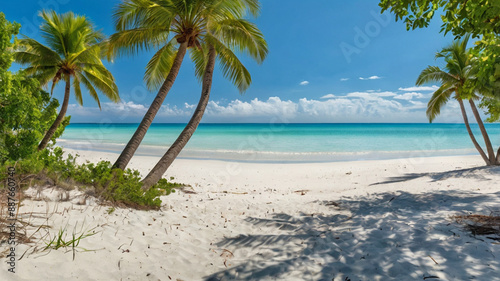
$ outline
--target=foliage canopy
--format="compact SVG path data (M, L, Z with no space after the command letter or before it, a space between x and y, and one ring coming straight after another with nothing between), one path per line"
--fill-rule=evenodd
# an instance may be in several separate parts
M443 23L440 31L446 34L451 32L456 38L460 38L470 34L473 38L480 38L471 52L471 56L477 58L477 70L474 75L478 78L474 80L475 85L469 85L470 88L484 87L491 95L484 98L480 106L490 115L489 121L495 121L500 118L497 107L499 103L495 100L500 98L500 0L385 0L381 0L379 4L383 12L387 10L395 14L396 21L403 20L406 24L408 30L413 29L427 27L436 13L442 12L441 19Z
M57 107L60 105L56 99L51 99L48 93L40 89L39 82L35 79L28 77L23 70L13 74L9 69L13 61L13 54L12 49L14 48L13 37L19 32L20 24L11 23L7 21L4 14L0 12L0 131L0 163L9 160L16 160L27 157L35 151L46 130L48 129L57 116ZM62 134L64 128L69 122L69 117L67 117L60 128L56 132L52 139L53 141Z

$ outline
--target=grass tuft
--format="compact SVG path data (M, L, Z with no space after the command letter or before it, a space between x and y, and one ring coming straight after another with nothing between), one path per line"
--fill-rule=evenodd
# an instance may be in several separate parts
M42 251L50 250L48 249L58 250L62 248L66 249L69 248L73 253L73 261L75 258L75 256L78 249L85 250L83 251L88 251L87 249L79 247L81 240L92 236L98 233L94 230L98 227L95 227L87 231L83 231L83 223L82 226L82 230L76 233L76 224L72 233L68 236L67 228L61 228L56 235L50 238L50 233L49 236L49 240L45 242L45 246Z

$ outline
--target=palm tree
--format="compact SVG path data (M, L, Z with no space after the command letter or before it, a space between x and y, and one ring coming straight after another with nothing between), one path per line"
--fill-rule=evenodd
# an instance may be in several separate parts
M233 18L241 18L247 10L255 16L259 10L258 0L125 0L117 9L114 15L116 26L118 32L110 37L108 53L109 58L117 56L134 54L141 50L157 50L147 65L144 79L147 86L150 90L160 87L156 96L134 134L114 164L116 168L125 169L144 137L172 86L177 76L187 50L201 50L203 40L207 32L207 22L217 23L220 29L232 29L236 32L245 32L244 28L233 27L229 26L232 22L225 23L225 20ZM205 58L200 58L199 52L195 51L191 55L197 66L197 76L203 75L203 67L206 62ZM248 22L241 22L250 26Z
M59 113L55 120L38 146L39 151L44 149L65 117L69 100L71 84L72 83L75 96L78 103L82 106L81 82L101 108L97 90L103 93L111 100L116 102L120 100L117 87L111 74L102 63L100 58L101 52L101 43L104 38L103 34L94 30L94 26L86 17L77 15L70 12L60 15L53 11L43 11L39 14L43 20L41 27L42 37L46 40L47 46L33 39L27 38L19 40L19 46L14 55L15 60L22 65L29 65L25 70L27 74L38 78L43 86L47 85L52 81L51 94L57 84L61 81L65 81L65 90L64 99Z
M251 82L251 77L249 73L237 58L232 49L237 48L241 51L245 51L254 59L258 62L262 62L268 52L267 45L262 34L257 27L242 19L225 19L222 29L219 22L208 22L207 33L204 38L204 45L208 51L204 52L193 52L197 66L197 74L203 73L202 84L202 93L198 104L189 122L176 140L142 182L145 190L158 182L187 143L197 128L202 118L209 100L216 58L218 58L223 71L224 76L229 79L239 88L240 92L244 92L249 86ZM204 64L204 71L201 70ZM205 58L204 53L208 53Z
M467 44L470 36L466 36L463 40L456 40L450 46L446 47L440 52L436 54L436 58L444 58L446 63L445 71L436 66L429 66L421 72L417 80L416 85L422 85L429 82L440 82L441 86L435 91L428 104L426 113L431 123L439 114L441 109L449 100L452 97L458 101L465 124L470 137L475 147L478 151L487 165L499 165L490 140L475 104L474 101L478 99L482 89L476 88L471 90L463 86L474 78L475 66L472 58L467 51ZM487 155L476 140L469 123L463 100L468 100L485 142L488 155Z

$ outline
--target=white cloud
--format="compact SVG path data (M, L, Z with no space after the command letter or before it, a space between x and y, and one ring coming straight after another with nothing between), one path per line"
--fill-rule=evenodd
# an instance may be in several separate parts
M271 97L266 101L262 101L256 98L248 102L244 102L237 99L224 106L217 102L210 101L207 107L206 112L207 116L226 117L251 117L274 116L289 116L294 114L297 110L297 104L291 101L283 101L278 97Z
M360 77L358 78L361 80L375 80L380 79L383 77L375 76L371 76L366 78Z
M343 98L331 99L323 101L313 100L308 100L307 97L299 100L299 112L300 119L305 121L322 120L325 122L371 122L375 121L382 122L399 122L400 118L394 117L395 113L406 113L403 105L396 101L392 101L381 98L371 100Z
M416 100L409 99L405 97L418 98L420 93L408 93L402 94L405 98L397 98L396 93L388 91L377 91L375 92L352 92L342 96L329 94L317 99L302 98L296 101L288 100L282 100L278 97L270 97L264 100L256 98L249 101L244 101L237 99L229 102L217 101L209 101L203 120L205 122L334 122L428 122L425 113L426 103ZM129 101L116 104L112 103L102 103L102 112L96 107L83 107L73 104L69 106L68 114L72 115L72 122L140 122L147 110L147 106ZM162 106L156 117L154 122L187 122L197 104L185 103L179 107L167 104ZM436 122L462 122L457 103L452 101L444 107Z
M436 91L439 87L435 85L431 86L421 86L417 87L399 88L400 92L401 91L418 92L416 91Z
M409 101L412 106L407 109L423 109L427 108L427 104L420 101Z
M337 97L333 94L328 94L323 96L322 95L321 99L329 99Z
M129 101L130 102L124 102L116 103L106 102L101 104L101 110L96 107L83 107L76 104L72 104L68 106L68 114L83 119L77 122L131 122L132 119L136 122L140 121L148 109L146 106ZM190 116L192 111L193 106L186 104L185 105L186 110L167 104L162 106L156 116L167 117L183 117Z
M196 105L194 104L191 105L187 103L184 104L186 109L192 109L196 107Z
M340 81L347 81L350 79L348 78L341 78Z
M409 101L415 98L419 99L424 98L427 96L417 92L409 92L407 93L401 94L394 96L394 99L408 100Z
M389 97L396 96L396 94L392 92L386 91L382 92L368 91L366 92L352 92L347 94L346 97L353 98L360 98L370 100L377 99L383 97Z
M304 86L308 85L309 83L309 81L303 81L299 83L299 85Z

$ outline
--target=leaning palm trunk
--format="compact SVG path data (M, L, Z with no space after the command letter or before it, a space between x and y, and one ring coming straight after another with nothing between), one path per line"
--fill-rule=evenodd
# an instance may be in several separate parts
M48 143L51 139L57 130L64 118L66 113L69 101L70 91L70 78L69 76L66 80L65 93L63 103L60 112L40 143L38 147L38 151L45 149Z
M467 115L464 104L462 99L458 99L458 101L460 105L461 110L464 121L465 124L470 137L475 147L478 151L487 165L490 165L490 162L488 158L481 147L476 140L472 131L469 124Z
M497 152L497 155L496 160L498 165L500 162L500 146Z
M143 190L146 190L159 181L181 151L188 142L194 133L200 123L209 100L212 81L216 55L214 47L210 45L208 55L208 60L203 77L202 92L198 105L189 122L176 140L142 182L143 186L142 185Z
M187 42L185 42L180 44L178 51L168 75L166 79L144 117L136 131L114 164L113 167L124 170L133 156L142 141L154 119L168 93L173 85L178 74L187 49Z
M483 121L482 121L476 106L472 98L469 101L471 107L474 115L479 127L485 142L486 147L490 164L488 165L495 165L499 164L495 156L495 153L493 149L492 144L485 128Z

